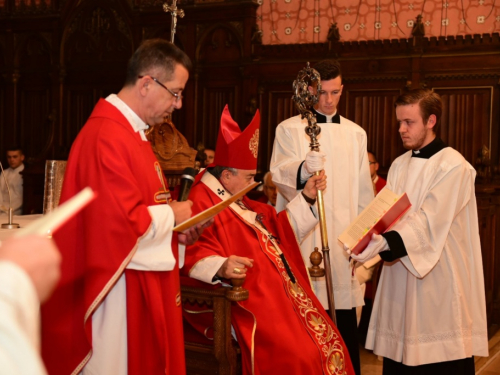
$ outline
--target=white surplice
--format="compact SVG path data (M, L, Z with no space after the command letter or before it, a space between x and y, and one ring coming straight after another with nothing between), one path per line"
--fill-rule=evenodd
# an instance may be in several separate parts
M488 356L488 348L484 282L474 184L476 171L458 152L449 147L441 150L428 159L413 157L411 150L396 159L390 169L386 187L398 194L406 192L412 205L411 209L392 229L400 234L408 255L389 263L384 264L376 295L367 337L366 346L377 354L410 366L455 360L475 356Z
M4 169L5 177L7 180L8 186L10 189L10 203L9 200L9 192L7 187L5 183L4 175L0 173L0 212L7 213L8 208L11 207L14 215L22 215L23 195L23 178L20 172L24 171L24 164L21 164L20 166L14 169L10 168Z
M13 262L5 261L0 261L0 373L14 375L45 375L46 372L40 357L40 329L39 300L34 285L26 272Z
M330 261L332 268L335 305L336 309L350 309L364 304L362 291L353 271L353 265L337 238L340 234L374 198L373 186L369 170L366 132L354 122L341 117L341 123L327 123L317 124L322 128L318 139L321 151L326 153L325 172L327 176L327 187L324 193L324 200L330 255ZM297 189L297 172L309 149L310 139L304 131L308 120L295 116L282 122L277 128L270 168L274 182L278 189L278 195L276 209L279 211L301 191ZM322 246L319 225L314 229L304 240L301 245L301 250L304 261L307 266L311 265L309 257L315 246L321 250ZM324 307L328 309L325 280L321 278L313 278L313 289Z

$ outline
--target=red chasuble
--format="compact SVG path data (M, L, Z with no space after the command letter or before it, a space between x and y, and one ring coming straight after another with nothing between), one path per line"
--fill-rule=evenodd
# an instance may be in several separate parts
M243 202L246 207L261 216L263 224L272 235L278 239L272 240L257 227L248 223L231 208L226 209L216 216L214 224L205 230L199 240L186 250L186 262L183 272L189 272L198 262L204 258L216 255L227 257L232 254L254 259L254 266L248 271L244 286L250 293L249 299L234 304L232 308L232 321L242 353L243 369L244 374L354 374L348 352L338 331L313 293L294 233L289 223L286 211L277 215L273 206L253 201L244 196ZM193 214L197 213L219 202L220 198L201 181L191 189L190 198L194 201ZM296 283L292 283L278 254L275 243L284 254L296 279ZM187 319L192 320L204 314L194 314ZM204 328L194 324L204 334Z
M161 272L129 270L125 268L134 254L138 240L147 232L152 220L147 207L158 204L167 204L160 175L157 171L158 163L148 142L143 141L116 107L102 99L96 106L91 116L73 144L66 170L61 199L62 203L88 185L97 193L97 199L53 236L62 254L62 278L53 296L42 308L42 355L49 373L53 375L79 373L92 355L92 315L124 272L126 278L128 374L185 374L185 369L178 269ZM173 243L172 248L177 259L177 244Z

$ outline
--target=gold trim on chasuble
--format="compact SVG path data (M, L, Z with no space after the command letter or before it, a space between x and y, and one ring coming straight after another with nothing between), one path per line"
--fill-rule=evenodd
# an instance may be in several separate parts
M308 333L324 357L322 364L324 374L333 375L346 375L345 362L345 356L342 344L337 333L332 326L319 312L317 308L313 305L312 301L297 281L293 283L290 278L280 256L282 252L272 236L256 221L252 224L245 220L245 215L239 215L244 212L241 206L233 203L230 207L241 219L255 231L264 252L277 268L284 284L288 297L292 301L294 309Z

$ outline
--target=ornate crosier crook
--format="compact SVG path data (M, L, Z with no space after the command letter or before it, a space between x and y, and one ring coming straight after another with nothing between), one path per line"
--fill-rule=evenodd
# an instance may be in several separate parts
M297 78L293 83L294 93L292 99L301 115L302 119L306 118L308 123L305 129L306 134L310 137L310 147L311 151L319 151L319 144L317 138L322 129L317 125L316 116L310 109L318 102L318 94L321 90L321 79L320 75L315 69L311 68L308 62L306 67L299 72ZM332 279L327 233L326 226L326 220L324 207L323 192L319 190L317 192L317 199L321 236L323 257L322 257L317 248L312 252L310 258L313 265L309 270L311 277L320 277L325 276L329 309L329 314L333 322L336 324L335 307ZM323 258L325 269L319 268L322 258ZM315 87L314 93L309 90L309 87ZM319 176L320 171L314 173Z

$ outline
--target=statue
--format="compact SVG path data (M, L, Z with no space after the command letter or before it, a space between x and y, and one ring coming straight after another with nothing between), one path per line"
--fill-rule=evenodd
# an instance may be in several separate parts
M328 41L333 42L339 42L340 40L340 33L337 24L337 22L333 22L330 27L328 32L327 39Z
M416 16L416 21L413 26L412 31L412 36L415 37L423 37L425 34L425 28L423 23L422 22L422 18L423 18L421 14L420 14Z

